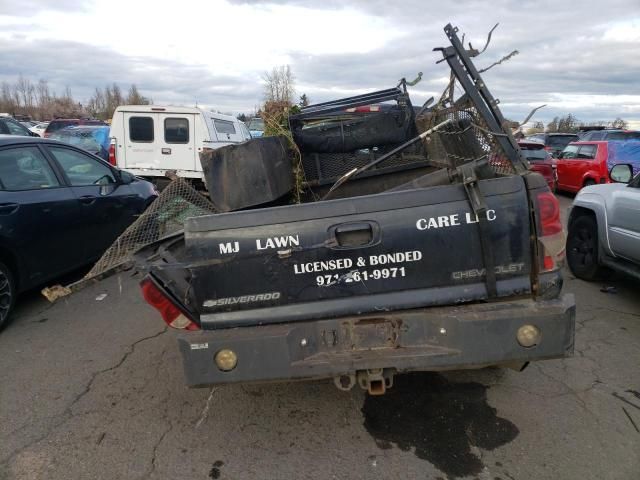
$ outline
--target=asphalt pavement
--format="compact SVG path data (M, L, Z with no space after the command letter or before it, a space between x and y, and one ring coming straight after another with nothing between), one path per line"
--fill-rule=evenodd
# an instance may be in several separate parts
M383 397L370 397L358 389L347 392L338 391L330 381L189 389L184 386L181 362L173 332L166 329L158 314L141 300L137 278L123 272L51 306L35 292L23 297L11 324L0 335L0 479L294 479L435 479L474 478L486 480L563 479L640 479L640 283L617 275L605 283L587 283L573 278L567 270L564 291L575 293L577 305L576 353L572 358L539 362L520 373L499 368L465 372L411 374L397 377L394 387ZM572 199L561 197L563 212Z

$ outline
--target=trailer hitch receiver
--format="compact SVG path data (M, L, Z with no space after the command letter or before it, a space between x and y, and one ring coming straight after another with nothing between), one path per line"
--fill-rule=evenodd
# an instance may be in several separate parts
M392 387L394 371L393 369L381 369L373 369L358 371L356 375L358 383L362 389L367 390L370 395L382 395L386 393L386 389Z

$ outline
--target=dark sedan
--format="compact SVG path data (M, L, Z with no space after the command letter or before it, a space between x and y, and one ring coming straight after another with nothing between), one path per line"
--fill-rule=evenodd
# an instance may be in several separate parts
M73 146L42 138L10 136L0 136L0 328L5 324L18 293L42 284L54 278L95 261L156 197L157 193L152 184L111 166L99 158Z

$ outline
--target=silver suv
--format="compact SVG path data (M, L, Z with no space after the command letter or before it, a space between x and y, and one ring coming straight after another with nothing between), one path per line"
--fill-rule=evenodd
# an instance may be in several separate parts
M610 170L610 178L614 183L585 187L575 197L569 218L566 250L569 267L576 277L586 280L596 280L601 278L610 270L620 271L640 279L640 172L634 178L632 166L628 164L617 164Z

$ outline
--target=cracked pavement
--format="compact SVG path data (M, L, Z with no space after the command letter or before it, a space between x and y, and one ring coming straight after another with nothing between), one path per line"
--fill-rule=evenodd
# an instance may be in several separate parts
M0 336L0 479L227 479L466 478L456 470L446 471L446 466L465 456L472 458L475 470L468 478L488 479L638 479L640 471L640 283L617 275L605 284L616 287L617 294L600 292L603 283L589 284L573 278L567 270L564 290L575 294L578 308L575 357L536 363L520 373L509 370L489 369L407 379L409 390L420 394L431 388L436 392L418 401L402 392L369 410L395 421L397 412L412 406L414 417L403 418L406 442L395 429L390 442L374 436L376 425L365 427L365 394L355 389L348 393L336 390L331 381L189 389L185 388L177 343L155 312L143 302L135 279L126 272L94 285L51 307L34 292L22 299L12 323ZM429 444L449 442L447 431L461 431L461 442L418 456ZM477 432L491 432L493 424L508 427L508 435L493 444ZM419 424L428 417L439 429L438 437L418 447L421 437L437 433ZM460 412L471 406L476 416L466 417L464 425L452 425ZM560 197L563 213L572 200ZM425 460L432 455L446 456L441 462ZM108 293L104 301L95 300L100 293Z

